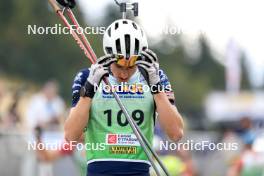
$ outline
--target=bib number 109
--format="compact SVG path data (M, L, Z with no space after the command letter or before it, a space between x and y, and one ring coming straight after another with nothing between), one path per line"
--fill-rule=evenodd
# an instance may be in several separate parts
M137 124L137 125L141 125L143 123L144 119L144 115L143 111L137 109L132 112L132 118L134 119ZM127 126L129 122L128 122L126 118L121 109L120 112L119 110L116 116L117 118L117 122L120 126L124 127L122 126ZM106 110L105 109L104 114L106 114L107 118L107 124L108 126L112 126L112 110L108 109L110 110Z

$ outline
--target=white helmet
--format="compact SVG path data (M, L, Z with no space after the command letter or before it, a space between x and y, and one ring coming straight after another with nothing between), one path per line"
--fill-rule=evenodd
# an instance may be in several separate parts
M103 46L105 54L120 54L124 56L128 59L132 56L135 55L139 55L141 51L148 48L148 45L145 33L143 31L139 26L139 25L132 21L127 19L121 19L113 22L106 30L103 39Z

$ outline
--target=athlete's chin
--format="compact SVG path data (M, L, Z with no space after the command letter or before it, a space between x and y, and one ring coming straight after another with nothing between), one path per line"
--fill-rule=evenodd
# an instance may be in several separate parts
M124 82L128 82L128 79L123 79L119 78L118 80L120 83Z

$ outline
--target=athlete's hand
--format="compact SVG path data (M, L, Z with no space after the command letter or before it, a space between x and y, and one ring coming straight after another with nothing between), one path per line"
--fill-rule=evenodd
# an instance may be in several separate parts
M103 77L109 75L109 67L112 63L116 61L116 57L115 59L113 55L107 55L100 57L95 64L92 64L90 70L89 75L85 84L84 89L85 90L81 90L81 96L85 96L88 97L93 98L94 95Z
M149 83L151 87L155 86L160 85L159 68L158 58L157 58L156 54L152 51L148 49L141 52L141 56L140 59L137 60L136 63L138 66L143 68L147 71L149 78Z
M112 63L116 61L116 57L115 59L113 55L106 55L99 58L96 63L91 65L89 76L88 75L87 81L93 85L94 86L99 86L99 85L101 81L104 76L108 76L109 74L109 67Z

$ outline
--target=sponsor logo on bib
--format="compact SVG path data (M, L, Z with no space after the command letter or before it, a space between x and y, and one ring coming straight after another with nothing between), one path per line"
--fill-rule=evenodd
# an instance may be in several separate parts
M137 147L131 146L112 146L109 148L109 152L112 154L136 154L137 152Z
M133 134L107 134L106 137L106 145L115 145L132 146L140 146L140 144L137 139L135 135Z
M117 142L117 135L115 134L108 134L107 140L107 144L116 144Z

